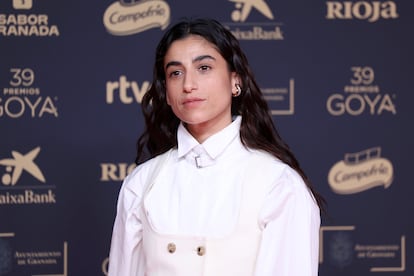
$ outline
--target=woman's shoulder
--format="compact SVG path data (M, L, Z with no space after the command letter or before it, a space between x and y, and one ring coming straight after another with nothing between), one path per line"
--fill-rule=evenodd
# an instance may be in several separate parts
M132 172L128 174L124 180L123 184L124 188L130 190L136 194L141 194L152 177L155 177L154 173L155 174L161 169L162 163L166 161L166 159L170 154L171 150L156 156L138 165Z
M289 166L285 163L273 155L267 152L260 150L251 150L250 148L249 153L249 160L251 160L251 163L255 164L261 167L266 168L278 169L282 170Z
M256 167L262 174L266 175L273 184L284 182L288 182L292 188L303 188L306 186L302 178L297 171L287 164L271 154L267 152L258 150L252 150L251 153L251 162L252 166Z

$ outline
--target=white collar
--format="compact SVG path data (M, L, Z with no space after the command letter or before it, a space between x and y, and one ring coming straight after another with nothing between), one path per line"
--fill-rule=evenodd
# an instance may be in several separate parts
M180 124L177 131L178 149L178 157L180 158L190 154L191 152L195 155L199 156L199 155L204 153L208 155L210 159L214 160L218 157L239 134L241 122L241 116L237 116L234 121L223 129L209 137L208 139L201 144L192 136L184 126L182 122Z

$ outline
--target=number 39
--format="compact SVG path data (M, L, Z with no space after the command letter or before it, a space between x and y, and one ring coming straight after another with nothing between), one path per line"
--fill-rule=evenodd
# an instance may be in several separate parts
M13 75L11 80L10 81L10 85L16 87L21 85L25 86L29 86L33 84L35 78L33 69L27 68L22 69L18 68L11 68L10 71Z
M351 70L354 72L353 77L352 79L351 77L351 83L355 85L362 85L360 84L366 85L371 84L374 80L374 70L370 67L351 67Z

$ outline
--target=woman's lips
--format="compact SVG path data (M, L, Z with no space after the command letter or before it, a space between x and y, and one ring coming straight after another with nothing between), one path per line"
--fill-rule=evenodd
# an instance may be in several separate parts
M200 103L204 101L204 99L200 98L187 98L189 99L185 99L183 102L183 105L194 105Z

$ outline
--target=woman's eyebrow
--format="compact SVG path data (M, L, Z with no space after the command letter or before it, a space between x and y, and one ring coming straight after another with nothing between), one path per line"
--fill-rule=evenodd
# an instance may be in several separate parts
M168 69L168 67L173 66L177 66L182 65L182 63L178 61L171 61L167 63L165 67L165 69Z
M203 55L199 56L193 59L193 63L206 59L216 60L213 56L209 55Z
M201 55L194 58L192 62L194 63L207 59L216 60L213 56L209 55ZM178 66L182 65L182 63L178 61L170 61L165 65L165 69L166 69L171 66Z

